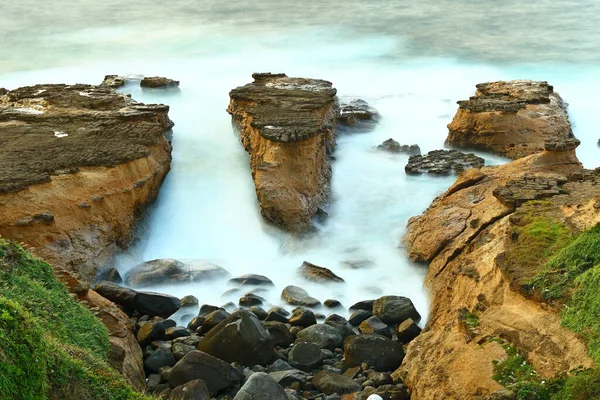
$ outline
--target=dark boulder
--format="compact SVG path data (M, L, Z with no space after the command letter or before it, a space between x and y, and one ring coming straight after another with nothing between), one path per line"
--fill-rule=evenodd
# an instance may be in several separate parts
M267 313L262 307L258 306L252 306L249 308L249 312L250 311L254 314L261 320L265 320L268 314Z
M415 338L421 333L421 329L413 320L409 318L404 321L396 327L396 331L398 339L401 343L406 344L413 340Z
M288 400L288 397L282 386L275 381L269 374L262 372L258 372L253 374L252 374L245 384L241 388L234 398L234 400L257 400L261 399L278 400Z
M206 316L202 325L202 332L204 333L208 332L230 316L230 313L220 308L212 312L207 315Z
M278 359L272 364L268 366L267 370L270 374L271 372L284 371L293 370L294 368L287 362L281 359Z
M201 327L205 320L205 317L203 316L196 316L188 323L187 328L194 332L199 328Z
M423 155L413 155L409 157L408 163L405 168L405 173L413 175L427 173L435 175L449 175L453 173L460 173L465 170L471 168L479 168L483 167L485 163L484 159L471 153L466 154L456 150L435 150Z
M169 340L173 340L177 338L182 337L190 336L192 334L191 333L187 328L179 326L174 326L176 327L171 327L167 329L166 328L165 335L166 339Z
M311 310L299 307L294 310L291 317L289 319L289 324L293 326L298 326L307 327L313 325L317 323L315 315Z
M178 87L180 83L179 81L163 77L153 76L155 77L145 77L141 80L140 85L143 88L173 88Z
M373 334L368 334L364 335L356 336L347 339L344 344L344 357L348 366L357 366L366 363L370 366L374 366L377 371L393 371L399 367L404 357L404 351L399 343L384 336Z
M320 301L312 297L303 289L296 286L290 285L282 290L281 298L288 304L293 305L311 307L315 307L321 305Z
M196 350L196 346L190 345L183 343L173 343L171 350L176 360L178 360L182 359L185 355L192 351Z
M349 323L354 326L359 326L362 322L366 320L372 316L372 312L368 310L364 310L360 309L362 310L357 310L352 313L349 319Z
M269 332L274 346L279 346L286 347L293 343L294 338L290 332L290 330L286 324L278 321L264 321L264 326Z
M238 304L245 307L258 306L262 305L265 300L265 299L255 294L251 293L247 293L247 294L240 298Z
M391 338L390 328L378 318L375 316L373 316L360 323L359 327L359 331L364 334L373 333L379 334Z
M210 392L206 384L201 380L197 379L184 384L177 387L172 390L167 400L210 400L211 397Z
M243 373L236 369L226 362L210 355L197 350L188 353L172 368L169 374L168 381L171 387L176 387L197 379L202 380L207 386L211 395L231 386L236 383L242 381L244 377Z
M264 276L255 274L247 274L241 276L230 279L229 282L235 283L241 286L247 286L245 285L254 286L274 286L273 282L268 278Z
M148 321L141 326L137 333L136 338L142 349L148 345L152 342L156 340L163 340L165 337L165 327L162 321Z
M419 146L415 144L411 145L400 145L400 143L391 138L389 138L376 147L377 149L387 151L393 153L399 153L413 155L420 155L421 151Z
M179 310L181 306L181 301L176 297L165 294L150 292L138 292L135 298L135 308L142 314L167 318Z
M342 104L340 107L340 115L338 121L338 123L344 127L354 129L352 130L367 131L372 130L379 118L379 115L375 109L370 106L367 102L361 99L356 99L347 104Z
M352 379L342 375L329 371L324 370L317 373L313 378L311 382L317 390L328 395L335 394L342 395L356 392L361 390L361 385Z
M293 366L305 372L309 372L318 366L321 362L321 349L318 344L309 342L297 342L291 349L288 355L288 362Z
M302 371L295 369L290 370L280 371L269 373L269 375L283 387L288 387L296 382L302 385L306 383L310 375Z
M315 324L298 332L296 342L297 343L305 341L307 342L316 343L321 348L325 348L330 350L334 350L341 347L343 342L344 338L340 331L337 328L327 324Z
M345 281L340 277L327 268L316 265L306 261L304 261L302 265L298 269L298 273L304 278L311 281L324 282L335 282L342 283Z
M180 261L172 259L157 259L142 263L134 267L125 274L125 283L133 287L145 287L154 285L172 283L199 282L227 276L228 272L218 266L202 262L196 262L184 263Z
M414 306L411 300L408 298L400 296L383 296L375 301L373 304L373 314L386 324L398 324L409 318L416 322L420 321L421 317Z
M135 299L137 295L137 291L123 287L115 283L108 281L99 281L93 288L96 292L114 303L123 307L128 313L134 310L136 306L135 303Z
M176 364L176 360L170 348L166 346L159 346L157 349L150 353L144 361L144 365L147 370L157 374L161 368L166 366L171 367Z
M181 300L181 306L182 308L187 307L195 307L199 306L199 302L197 298L194 296L190 295L182 297Z
M114 268L110 268L102 274L102 279L101 277L100 281L105 281L112 282L118 284L122 284L123 280L119 272Z
M328 299L323 302L324 306L328 308L335 308L340 307L342 306L340 302L338 300L332 299Z
M352 305L349 309L351 311L359 310L363 310L372 311L374 300L364 300L356 303Z

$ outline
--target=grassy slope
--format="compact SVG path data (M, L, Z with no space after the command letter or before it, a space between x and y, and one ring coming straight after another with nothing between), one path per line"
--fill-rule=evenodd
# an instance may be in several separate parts
M19 246L0 239L0 399L7 399L144 399L145 397L134 392L117 373L108 366L105 359L109 348L108 333L102 323L88 310L70 297L64 285L56 280L49 265L33 257Z

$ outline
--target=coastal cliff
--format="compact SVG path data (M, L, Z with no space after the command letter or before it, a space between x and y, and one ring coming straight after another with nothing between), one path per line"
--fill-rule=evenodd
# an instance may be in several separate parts
M319 212L319 208L330 196L331 167L328 158L335 144L334 131L339 112L335 91L330 82L314 79L290 78L283 74L253 74L254 82L234 89L230 93L231 100L227 110L232 116L234 126L239 130L241 142L250 156L250 165L262 216L268 221L288 231L302 232L312 229L312 218Z
M543 150L546 140L564 140L573 136L567 113L566 106L562 99L547 82L523 80L478 83L475 95L468 100L458 101L459 107L452 121L448 126L449 132L446 144L455 147L488 151L514 159L537 153Z

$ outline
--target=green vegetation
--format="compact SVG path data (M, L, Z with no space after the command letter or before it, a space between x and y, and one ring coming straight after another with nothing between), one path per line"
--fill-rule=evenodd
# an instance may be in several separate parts
M122 377L110 368L106 362L109 345L107 329L91 312L70 297L64 285L56 279L49 265L33 257L19 246L0 239L0 399L81 399L85 400L104 399L141 399L148 398L134 392L125 382Z

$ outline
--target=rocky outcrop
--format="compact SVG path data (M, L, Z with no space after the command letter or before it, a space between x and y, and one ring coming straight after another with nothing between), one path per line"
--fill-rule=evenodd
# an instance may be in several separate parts
M179 86L180 82L169 78L156 76L151 77L145 77L141 80L140 85L143 88L175 88Z
M338 121L344 130L352 132L364 132L372 130L374 128L380 117L377 111L365 101L361 99L355 99L346 104L342 104L340 107L340 113Z
M262 215L268 221L288 231L299 232L310 230L312 226L312 219L330 195L331 167L327 158L335 145L334 130L339 112L335 91L330 82L312 79L290 78L283 74L253 74L254 82L234 89L230 93L231 100L227 111L231 114L234 126L239 130L241 142L250 156L250 166Z
M493 361L506 358L505 350L497 341L505 341L518 350L542 377L549 378L577 368L594 366L582 337L561 326L560 312L549 305L540 303L515 288L535 275L536 271L529 271L522 265L507 265L502 256L517 238L513 233L518 214L535 212L534 216L549 216L577 233L599 223L600 215L595 207L600 189L594 173L584 171L576 157L573 142L569 140L561 143L549 143L542 152L499 166L467 171L421 215L410 220L404 242L412 260L430 263L426 284L433 296L429 320L422 333L412 340L407 349L404 363L395 374L402 377L411 389L412 396L420 399L457 398L468 399L483 398L502 387L493 378ZM465 323L467 313L477 322Z
M166 105L145 105L106 87L86 85L38 85L9 91L0 97L0 216L0 235L27 244L32 252L56 266L61 266L90 282L99 270L107 267L116 249L127 245L132 237L132 229L137 218L148 204L154 200L161 184L170 167L171 146L163 134L173 126L167 114L169 109Z
M453 120L448 126L449 132L446 143L451 146L489 151L500 155L515 159L543 151L545 142L554 139L564 140L573 136L566 109L566 104L547 82L540 82L525 80L503 81L478 84L476 94L468 100L458 101L459 108Z
M377 146L377 149L393 153L399 153L413 155L420 155L421 151L419 146L415 144L411 145L402 145L398 142L392 138L389 138L381 143L381 144Z
M435 150L423 155L411 155L405 168L406 173L412 175L427 173L434 175L449 175L453 173L459 173L470 168L479 168L483 166L485 162L483 158L477 156L472 153L463 153L456 150Z
M183 262L172 259L155 259L137 265L128 271L124 276L125 283L133 287L143 287L169 283L203 282L218 278L229 276L229 273L224 269L218 266L202 261L193 261Z

